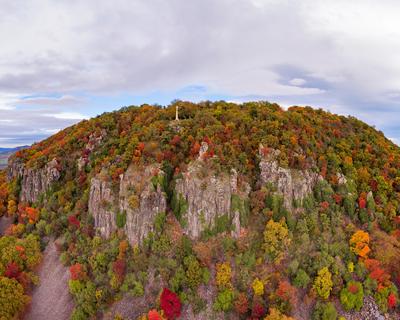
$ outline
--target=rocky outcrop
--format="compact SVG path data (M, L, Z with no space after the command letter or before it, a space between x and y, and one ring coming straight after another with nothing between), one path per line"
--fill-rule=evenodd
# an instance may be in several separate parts
M308 195L312 193L314 188L318 181L322 179L318 174L309 170L299 170L280 167L277 159L280 153L280 150L266 149L260 146L260 161L259 165L260 169L259 183L263 186L270 183L275 187L278 194L283 196L285 208L289 210L293 208L294 201L298 201L300 202Z
M164 173L156 166L149 166L142 168L134 166L130 166L126 172L121 177L119 197L119 209L126 217L125 231L129 240L132 245L139 245L148 234L148 233L154 230L154 221L158 213L166 212L167 206L166 197L162 189L161 182L164 177Z
M43 168L26 168L23 162L19 158L14 158L9 160L8 175L9 180L16 178L21 178L21 184L20 201L32 203L37 201L40 195L49 190L52 184L60 179L61 173L57 159L54 159L46 164Z
M161 183L164 173L156 166L152 166L140 167L132 165L120 177L119 189L115 192L112 190L111 185L103 174L93 178L92 177L89 200L89 212L93 215L95 227L101 236L107 238L119 228L124 230L129 240L132 245L139 245L148 234L150 232L154 230L154 221L158 213L165 212L167 208L166 201L166 197L161 187ZM117 222L118 217L120 217L120 226Z
M117 228L116 223L115 202L115 198L113 193L111 189L111 185L104 177L100 176L91 179L91 183L89 200L88 205L89 213L93 215L94 220L94 224L96 229L101 236L108 238Z
M89 161L89 157L91 153L95 150L96 147L100 145L106 135L106 131L104 129L99 133L101 134L97 134L93 133L89 136L88 141L84 149L83 149L81 157L78 158L76 162L77 164L78 171L82 171L85 167Z
M377 320L394 319L398 319L400 318L396 315L392 318L389 314L383 315L381 313L378 306L375 301L371 296L368 296L364 298L364 300L363 305L361 310L357 312L353 311L354 312L339 312L341 315L345 317L345 319L350 320L356 320L360 319L367 320Z
M182 176L175 181L175 197L180 206L184 203L184 211L179 213L182 226L186 234L193 239L197 238L207 229L211 230L216 227L217 219L223 219L231 224L233 235L238 237L241 227L240 218L241 210L240 205L236 206L232 205L232 199L236 197L237 202L244 202L250 191L250 186L246 183L239 184L237 171L233 170L229 173L222 172L218 173L210 167L208 163L203 160L204 154L208 151L204 142L200 150L199 158L188 166L187 171L182 174Z

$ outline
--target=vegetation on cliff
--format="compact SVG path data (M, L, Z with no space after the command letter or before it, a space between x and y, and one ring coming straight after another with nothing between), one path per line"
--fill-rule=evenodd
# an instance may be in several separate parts
M175 319L180 316L188 320L195 313L212 313L216 319L224 313L239 319L295 319L299 318L334 319L348 310L361 310L365 296L372 296L383 312L398 312L398 290L400 283L400 149L373 128L352 117L344 117L308 107L293 107L285 111L277 105L264 102L237 104L222 102L191 103L178 101L165 108L147 105L127 107L72 126L45 140L19 152L10 160L7 180L5 171L0 174L0 214L12 215L16 222L7 230L8 238L14 241L33 241L34 236L40 238L44 247L48 236L59 237L62 262L71 268L69 287L77 305L72 319L94 318L121 296L142 297L150 300L143 319ZM88 208L92 177L106 182L110 193L117 193L124 174L131 165L142 168L154 165L164 173L155 172L152 181L154 190L161 186L167 200L167 212L160 212L154 220L154 226L141 243L132 246L124 230L128 213L109 202L101 203L106 213L115 210L115 228L108 239L100 237ZM202 161L196 173L202 177L198 192L207 190L207 184L234 179L232 195L223 201L232 206L223 215L215 217L214 225L196 239L190 238L188 230L204 220L204 212L198 211L196 221L185 219L189 201L176 192L176 180L190 184L191 165L196 161ZM140 211L141 189L136 185L127 187L132 194L127 201L134 212ZM281 180L267 181L260 178L265 166L269 166L265 172L281 173ZM28 192L35 203L22 203L20 195L24 188L33 188ZM35 185L46 186L49 174L53 177L46 191L34 195ZM309 184L298 196L293 192L300 182ZM8 289L9 277L0 265L0 275ZM158 279L158 290L149 290L150 279ZM176 106L179 106L179 121L174 120ZM196 191L187 185L187 197ZM17 256L6 263L20 263ZM215 202L221 201L216 188ZM23 175L35 172L29 180ZM21 307L25 302L26 296L21 296ZM211 292L212 303L209 297L205 292Z

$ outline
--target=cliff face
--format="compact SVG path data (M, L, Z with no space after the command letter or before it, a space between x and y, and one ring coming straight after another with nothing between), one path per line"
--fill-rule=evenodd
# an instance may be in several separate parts
M277 158L280 154L280 150L270 150L265 154L261 145L259 153L260 155L260 174L259 181L261 185L272 184L276 189L277 194L282 195L284 200L284 207L289 210L293 208L294 201L298 201L300 202L308 195L312 193L314 188L318 181L322 179L318 174L309 170L299 170L280 167Z
M96 229L102 237L108 238L117 228L116 223L115 202L115 198L113 193L109 182L105 181L100 177L95 177L91 179L91 183L89 201L88 205L89 213L93 215L94 219L94 224Z
M120 176L120 182L118 191L114 193L111 188L111 184L100 177L96 177L91 180L91 184L89 200L89 212L93 215L95 227L102 236L107 238L119 228L124 230L131 244L136 245L140 244L150 231L154 230L154 221L157 214L166 211L166 198L161 187L160 182L163 177L163 172L156 166L139 167L131 165L125 173ZM120 222L116 223L119 218Z
M18 159L12 159L9 161L8 172L8 176L9 180L16 178L21 178L21 184L20 201L32 203L37 201L40 195L48 190L54 182L59 180L61 175L58 163L56 159L54 159L48 163L42 168L38 169L26 168L24 164Z
M154 221L158 213L166 212L167 206L166 196L162 190L161 182L164 177L164 173L156 166L149 166L142 168L134 166L130 166L126 172L121 177L119 197L119 211L126 214L126 223L124 228L131 245L139 245L148 234L148 233L154 230Z
M238 173L234 169L228 174L224 172L216 173L208 164L204 162L203 157L207 149L206 144L203 144L198 159L189 165L187 171L182 174L182 177L175 181L175 193L176 201L180 207L181 223L185 233L189 235L192 239L198 238L203 231L215 228L218 223L218 218L222 222L231 224L231 229L234 236L239 236L241 228L240 217L241 206L232 206L233 202L244 202L247 198L250 191L250 186L246 183L238 184Z

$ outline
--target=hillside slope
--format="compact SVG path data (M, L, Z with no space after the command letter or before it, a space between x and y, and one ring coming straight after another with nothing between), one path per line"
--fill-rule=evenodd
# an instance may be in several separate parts
M293 107L284 112L278 105L265 102L238 104L222 102L196 104L179 101L165 108L154 106L129 107L88 120L66 129L28 149L19 151L10 159L7 173L0 180L0 211L16 217L19 223L9 228L8 233L20 237L30 233L39 237L52 235L63 239L61 261L70 267L69 289L75 300L74 320L101 316L115 300L146 296L149 315L161 312L170 320L182 313L184 319L223 318L224 314L231 319L284 319L284 314L299 319L332 319L351 310L361 311L364 299L373 299L387 317L397 318L400 265L400 149L372 127L352 117L344 117L308 107ZM157 285L149 292L149 278L158 280ZM180 120L174 120L177 106Z

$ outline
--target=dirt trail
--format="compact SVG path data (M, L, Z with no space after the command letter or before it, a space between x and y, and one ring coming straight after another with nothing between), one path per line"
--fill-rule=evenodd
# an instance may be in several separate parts
M48 244L43 254L43 261L39 269L40 284L32 291L32 302L30 307L24 318L26 320L66 320L70 318L74 305L72 298L69 293L68 285L69 275L69 270L60 263L59 256L53 239Z
M11 217L2 216L1 218L0 216L0 236L4 235L5 230L12 224L13 220L13 218Z

